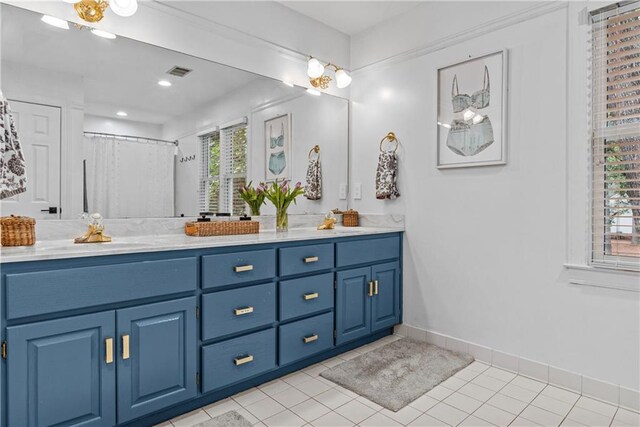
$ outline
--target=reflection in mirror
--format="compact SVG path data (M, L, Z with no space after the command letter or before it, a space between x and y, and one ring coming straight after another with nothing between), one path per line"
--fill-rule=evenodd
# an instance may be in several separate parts
M348 102L344 99L326 95L314 96L276 80L122 37L110 38L99 37L86 28L58 28L42 22L39 14L2 4L1 89L11 106L27 163L27 192L1 202L2 215L26 215L37 219L76 218L83 212L99 212L106 218L196 216L200 211L223 212L240 215L248 211L237 190L245 184L285 178L305 184L310 150L319 145L322 177L322 196L318 201L300 197L290 213L324 213L333 208L346 209L346 200L340 199L340 188L346 189L348 152ZM272 214L275 209L265 204L261 214Z

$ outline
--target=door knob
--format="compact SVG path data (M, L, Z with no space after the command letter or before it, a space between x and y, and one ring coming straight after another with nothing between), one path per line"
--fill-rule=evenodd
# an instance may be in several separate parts
M42 212L46 212L50 214L57 214L58 212L58 208L56 207L49 207L48 209L44 209L40 211Z

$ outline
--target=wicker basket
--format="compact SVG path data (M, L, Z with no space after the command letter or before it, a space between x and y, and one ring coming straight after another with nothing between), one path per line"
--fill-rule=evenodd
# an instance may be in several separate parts
M343 226L348 227L354 227L359 225L359 215L358 211L353 210L349 210L347 211L343 211L342 214L342 222Z
M185 225L185 231L186 235L198 237L230 235L253 234L259 233L259 221L245 221L233 220L231 221L221 221L199 222L187 222Z
M1 238L0 242L2 246L30 246L35 244L35 219L27 217L16 216L10 215L12 216L0 218Z

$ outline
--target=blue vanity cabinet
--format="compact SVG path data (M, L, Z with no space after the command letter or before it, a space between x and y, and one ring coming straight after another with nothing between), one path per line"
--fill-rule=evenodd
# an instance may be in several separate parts
M336 276L336 344L340 344L360 338L369 334L371 330L371 306L369 292L369 285L371 282L371 267L359 268L338 272Z
M174 404L193 398L197 395L196 374L197 370L196 297L186 298L125 309L117 311L118 350L117 355L117 379L118 421L122 423L162 409Z
M372 280L374 283L374 294L371 299L371 332L375 332L395 325L400 322L400 272L399 261L372 266Z
M112 311L41 322L7 328L7 340L11 345L7 363L7 426L45 426L60 425L115 426L116 383L115 344L115 314Z
M376 235L347 236L323 234L312 239L232 246L1 264L0 278L0 338L6 351L0 360L0 427L69 426L103 426L146 427L162 422L388 335L401 319L402 267L401 254L402 232Z
M336 274L336 344L338 345L355 340L400 323L401 307L401 269L400 265L401 247L401 235L386 236L386 237L338 242L336 246L336 266L341 269Z

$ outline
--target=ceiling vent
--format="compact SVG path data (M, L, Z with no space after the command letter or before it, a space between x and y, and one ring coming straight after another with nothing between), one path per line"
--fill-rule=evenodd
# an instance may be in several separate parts
M168 74L179 77L183 77L193 71L190 69L178 66L175 66L166 73Z

